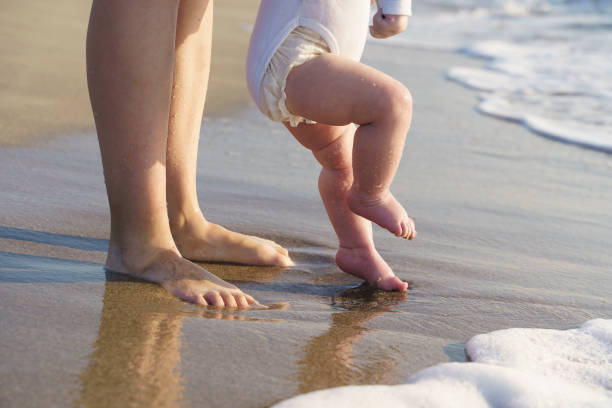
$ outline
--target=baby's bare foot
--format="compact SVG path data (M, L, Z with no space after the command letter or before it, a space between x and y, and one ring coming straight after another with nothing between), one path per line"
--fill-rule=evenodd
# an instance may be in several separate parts
M350 209L355 213L371 221L388 230L396 236L412 240L416 235L416 231L414 222L407 214L405 210L389 191L381 197L372 198L358 191L352 187L348 194L347 201Z
M292 266L293 264L286 249L272 241L231 231L219 225L209 222L198 212L188 219L178 223L172 223L172 235L180 252L185 258L196 261L207 261L228 262L252 265Z
M113 271L127 274L145 280L158 283L169 292L186 301L203 306L210 305L218 307L237 308L245 308L259 303L252 297L244 293L234 285L224 281L206 270L182 257L175 249L164 249L142 248L138 250L122 251L112 244L106 263L107 268Z
M336 262L339 268L345 272L360 278L375 286L380 289L389 290L406 291L408 287L407 283L400 280L378 253L374 247L352 248L348 248L340 247L336 255Z

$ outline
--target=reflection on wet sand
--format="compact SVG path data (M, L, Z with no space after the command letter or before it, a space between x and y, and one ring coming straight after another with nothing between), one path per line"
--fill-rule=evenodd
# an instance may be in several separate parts
M304 358L298 362L299 376L299 393L305 393L321 389L347 385L393 383L392 375L395 365L398 351L389 346L385 352L374 355L370 354L358 356L355 352L355 345L366 333L374 331L366 327L366 323L375 317L387 312L393 312L391 308L405 299L406 293L372 292L363 287L343 292L335 301L335 306L342 310L332 314L332 323L330 329L323 334L310 340L303 349Z
M184 398L184 380L181 374L181 341L184 318L197 318L270 322L281 322L285 321L252 317L257 311L231 311L197 307L180 301L157 285L130 279L108 271L98 335L84 373L80 377L80 394L75 401L75 406L92 407L173 407L191 405ZM359 287L344 292L334 299L331 326L327 332L311 339L303 348L303 358L297 364L300 393L343 385L373 383L392 383L394 370L399 360L398 351L391 346L385 346L373 352L357 353L354 347L365 334L374 330L365 327L368 321L384 313L392 313L395 305L404 301L406 294L375 292ZM273 280L282 272L265 268L253 268L225 265L216 272L224 271L224 278L233 277L259 282ZM287 304L270 305L268 309L285 309Z
M129 280L118 274L107 272L101 317L97 341L93 344L93 351L84 374L80 375L81 391L75 406L94 407L171 407L188 405L183 399L183 384L180 367L180 354L183 319L189 317L213 319L274 322L274 320L249 317L237 312L215 310L211 308L202 308L184 303L170 295L158 285ZM270 305L269 309L283 309L286 304Z
M157 286L135 282L106 281L102 312L98 335L90 361L85 372L80 378L82 384L80 398L76 405L86 407L141 406L171 407L181 405L183 389L180 371L180 336L183 317L180 304L174 299L164 294Z

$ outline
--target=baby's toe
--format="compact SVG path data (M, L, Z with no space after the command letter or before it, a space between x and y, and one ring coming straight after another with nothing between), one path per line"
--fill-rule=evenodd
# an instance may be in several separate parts
M401 237L402 235L402 224L400 223L398 223L389 228L389 231L393 234L398 237Z
M389 291L406 291L408 286L406 282L401 281L398 277L394 276L382 280L377 283L379 288Z

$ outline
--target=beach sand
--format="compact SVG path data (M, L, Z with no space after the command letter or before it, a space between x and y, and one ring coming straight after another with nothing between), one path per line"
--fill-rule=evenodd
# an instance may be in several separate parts
M75 0L61 0L53 2L42 0L5 0L1 6L0 21L0 86L2 90L0 97L0 145L26 145L62 134L92 129L94 125L87 91L85 61L85 41L91 1ZM213 58L206 110L207 115L216 116L245 103L249 96L244 81L245 52L248 46L250 27L254 21L258 4L258 0L226 0L215 3L214 22Z
M443 79L446 67L478 63L453 53L401 49L370 43L363 60L396 77L410 88L415 101L414 123L392 190L416 220L419 237L411 243L376 229L376 245L400 277L410 282L409 293L367 293L354 289L360 282L340 272L333 263L336 241L316 192L317 163L281 126L264 118L251 103L240 109L227 109L204 121L199 153L198 190L206 217L236 230L274 239L288 247L297 265L289 269L212 264L204 265L272 308L221 313L180 302L155 285L104 273L102 266L108 233L108 211L95 133L91 131L72 132L35 145L0 148L0 404L17 407L51 406L144 406L265 407L300 393L347 384L398 384L419 370L445 361L464 361L463 344L474 335L508 327L570 328L596 317L612 318L611 243L612 162L610 156L537 137L519 126L479 115L473 110L475 94Z

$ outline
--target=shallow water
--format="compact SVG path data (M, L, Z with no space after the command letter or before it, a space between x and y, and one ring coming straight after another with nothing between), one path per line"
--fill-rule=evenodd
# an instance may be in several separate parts
M26 407L39 405L264 407L294 395L328 387L352 384L399 384L420 370L441 362L464 361L463 344L476 334L512 327L572 328L596 317L612 318L611 243L612 161L608 155L534 137L522 127L481 116L472 110L474 95L442 78L448 65L474 66L474 61L445 52L401 50L390 53L387 46L370 45L365 59L406 83L415 99L414 125L392 190L416 220L419 237L412 243L375 231L377 246L399 276L412 284L407 294L353 293L358 281L340 272L333 263L336 241L316 192L317 165L312 157L277 124L270 123L252 107L234 116L205 121L198 170L199 196L208 219L240 231L274 239L288 247L297 265L289 269L206 264L208 268L274 308L239 312L220 312L197 308L174 299L158 286L105 274L102 267L109 219L95 136L68 137L40 147L0 149L0 305L1 405Z

